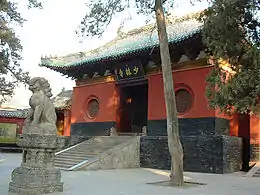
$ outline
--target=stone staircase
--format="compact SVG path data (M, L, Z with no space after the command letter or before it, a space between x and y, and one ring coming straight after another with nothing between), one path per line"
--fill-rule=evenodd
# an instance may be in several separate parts
M248 177L260 177L260 162L257 162L250 170L245 176Z
M116 133L119 135L117 136L144 136L144 133L130 133L132 132L127 133L121 132Z
M101 155L114 148L115 147L126 143L134 137L130 136L118 136L114 137L108 136L99 136L86 141L80 143L71 147L56 153L55 160L55 167L59 168L63 170L77 170L78 167L82 167L82 165L87 164L87 163L96 159Z
M251 176L254 177L260 177L260 169L259 169Z

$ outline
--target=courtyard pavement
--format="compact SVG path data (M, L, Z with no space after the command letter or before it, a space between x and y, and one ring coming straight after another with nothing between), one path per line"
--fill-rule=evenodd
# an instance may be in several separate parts
M205 195L260 195L260 178L244 178L242 173L238 173L223 175L192 173L185 172L186 181L206 183L206 185L199 185L187 186L183 188L179 188L164 186L150 184L149 183L164 181L168 180L168 175L167 171L147 169L125 169L123 170L111 170L99 171L77 172L68 172L66 171L62 172L62 179L64 183L64 192L50 194L53 195L130 195ZM12 170L16 167L20 165L21 154L14 154L0 153L1 159L5 158L0 163L0 195L8 195L8 187Z

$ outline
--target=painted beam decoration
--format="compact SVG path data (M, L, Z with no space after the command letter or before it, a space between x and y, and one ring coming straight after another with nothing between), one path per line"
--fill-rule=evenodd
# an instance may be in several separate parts
M143 66L141 60L132 60L134 61L125 62L118 65L115 71L116 77L118 82L123 81L129 80L138 79L144 78L144 73Z
M17 128L17 124L7 123L0 123L0 143L5 143L12 144L16 143L16 136Z

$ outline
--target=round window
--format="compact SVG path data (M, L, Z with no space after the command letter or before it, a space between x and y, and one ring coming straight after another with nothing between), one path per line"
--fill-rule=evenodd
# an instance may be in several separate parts
M87 106L87 114L89 118L94 118L98 115L99 109L99 103L97 99L95 98L93 98L89 100Z
M184 89L178 89L175 94L176 98L176 103L177 111L179 114L183 114L188 112L191 108L192 107L193 99L192 95L188 90Z

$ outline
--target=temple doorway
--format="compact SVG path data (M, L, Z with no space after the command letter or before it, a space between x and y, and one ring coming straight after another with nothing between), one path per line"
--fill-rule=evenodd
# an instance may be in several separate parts
M124 86L119 86L120 103L118 111L117 132L122 134L127 133L142 133L142 127L147 126L148 114L148 85L149 84L145 83L144 84L140 84Z
M62 111L56 111L57 118L56 125L58 131L57 134L59 135L63 135L64 133L64 112Z
M244 171L246 172L250 170L250 155L251 151L250 146L250 115L248 114L239 114L238 117L238 136L242 138L243 145L242 150L242 171Z

